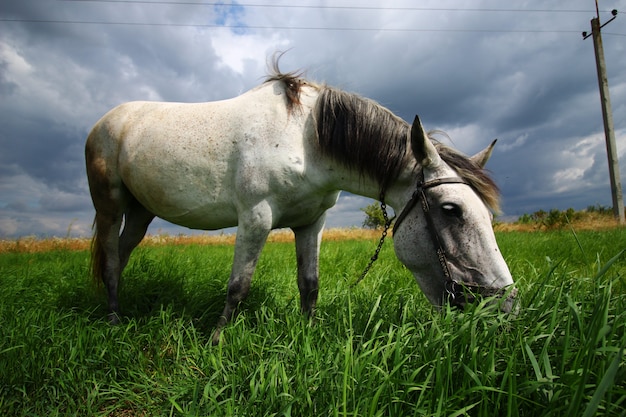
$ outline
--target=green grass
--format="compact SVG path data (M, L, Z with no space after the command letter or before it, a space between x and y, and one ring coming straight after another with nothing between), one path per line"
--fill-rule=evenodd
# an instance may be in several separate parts
M231 246L140 247L126 270L120 300L126 317L119 327L106 324L103 294L88 280L88 252L55 251L37 254L7 253L0 255L0 415L31 416L103 415L120 416L259 416L263 415L364 416L626 416L626 259L626 231L617 229L603 232L500 233L497 238L520 290L521 312L516 318L506 317L484 303L464 311L433 311L407 270L398 262L388 241L367 278L351 289L375 247L374 241L327 242L322 245L320 299L315 324L301 317L295 281L296 266L293 244L271 243L264 249L250 295L236 321L225 330L225 344L211 346L211 331L223 306L232 256Z

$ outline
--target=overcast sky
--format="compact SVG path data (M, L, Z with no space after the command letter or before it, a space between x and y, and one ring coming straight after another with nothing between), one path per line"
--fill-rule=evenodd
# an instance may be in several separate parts
M109 109L125 101L148 100L199 102L235 97L260 83L267 72L267 60L276 51L290 50L280 63L283 70L305 69L307 77L373 98L409 122L418 113L427 129L445 130L456 148L471 155L496 138L500 140L488 165L502 191L504 214L509 217L544 209L611 205L607 160L592 39L582 40L581 31L590 31L590 19L596 14L593 0L517 1L403 0L245 0L241 3L198 0L91 0L3 0L0 5L0 239L30 235L51 236L89 236L93 213L84 170L84 141L92 125ZM625 11L602 30L622 180L626 184L626 0L600 1L601 22L611 19L610 9ZM359 209L372 201L345 194L329 215L327 227L362 225L363 215ZM149 232L189 233L159 220Z

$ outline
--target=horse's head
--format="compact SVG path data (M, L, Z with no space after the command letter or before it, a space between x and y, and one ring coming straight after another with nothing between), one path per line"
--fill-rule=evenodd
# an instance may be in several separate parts
M396 221L394 228L394 245L397 256L414 275L419 285L432 304L439 306L447 301L454 305L461 307L479 297L500 296L501 310L508 312L513 310L516 290L511 288L513 281L509 270L497 245L492 226L492 215L488 205L497 209L496 187L482 169L489 158L494 142L485 150L470 158L455 154L451 157L440 152L428 138L417 116L411 130L411 144L413 153L421 167L421 172L411 197Z

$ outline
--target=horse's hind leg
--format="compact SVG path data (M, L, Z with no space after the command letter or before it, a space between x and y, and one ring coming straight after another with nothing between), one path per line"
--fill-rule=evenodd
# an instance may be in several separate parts
M96 213L94 221L94 234L92 242L92 253L91 266L94 279L103 283L107 292L109 312L109 319L113 324L119 321L119 305L117 297L118 284L121 271L119 253L119 235L128 194L118 174L116 147L114 139L109 136L108 132L97 125L89 135L85 147L86 169L91 197Z
M141 241L145 235L149 225L155 216L143 206L134 198L131 198L124 214L124 226L123 231L120 237L119 246L120 272L126 267L131 253Z
M122 221L122 212L117 210L106 212L101 210L96 212L95 222L95 234L92 246L92 265L94 278L100 279L106 288L107 294L109 314L108 316L111 323L115 323L119 322L119 304L117 294L121 268L119 254L119 232Z
M109 321L114 324L119 322L120 308L119 310L118 291L119 281L123 270L128 262L131 252L143 238L154 215L142 206L125 190L121 192L109 193L109 195L125 196L122 198L113 198L101 199L94 195L94 205L96 209L95 226L96 230L92 250L92 265L94 277L101 280L105 287L107 292L109 315ZM124 227L121 236L120 231L123 216L124 218Z

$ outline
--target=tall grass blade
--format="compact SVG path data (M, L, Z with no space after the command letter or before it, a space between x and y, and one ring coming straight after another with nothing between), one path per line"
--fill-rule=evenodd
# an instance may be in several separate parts
M449 417L458 417L466 414L469 410L473 409L476 405L480 404L480 400L479 402L474 403L464 407L461 409L449 415Z
M569 221L569 219L567 219L570 226L570 229L573 235L578 247L580 250L584 259L586 258L586 254L584 249L573 227Z
M547 282L552 278L555 271L560 265L563 262L559 261L551 267L547 274L545 274L544 279L540 282L537 283L537 289L533 294L531 298L527 304L529 306L533 306L535 300L540 293L543 293L543 290Z
M543 381L544 379L540 369L540 367L536 358L530 346L526 343L525 342L524 347L531 363L534 372L536 377L537 381Z
M582 417L592 417L596 412L605 394L614 383L615 378L623 356L624 349L619 349L610 365L598 386L584 412Z
M598 272L595 277L597 279L603 276L608 270L622 255L625 251L623 248L621 251L607 262L605 264Z

